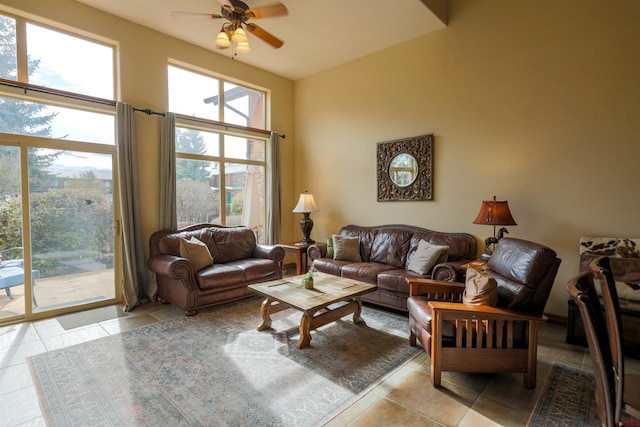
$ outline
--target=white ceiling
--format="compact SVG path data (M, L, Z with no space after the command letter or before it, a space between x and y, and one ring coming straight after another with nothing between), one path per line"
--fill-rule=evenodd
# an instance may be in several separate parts
M291 79L296 80L366 55L392 46L444 27L443 23L419 0L282 0L290 13L283 17L250 20L286 43L279 49L273 48L249 33L249 39L252 51L246 54L238 54L235 59ZM220 14L221 8L217 0L76 0L82 3L226 56L231 56L231 49L219 50L215 48L214 42L224 20L172 14L173 10L215 14ZM244 0L251 8L273 4L279 0Z

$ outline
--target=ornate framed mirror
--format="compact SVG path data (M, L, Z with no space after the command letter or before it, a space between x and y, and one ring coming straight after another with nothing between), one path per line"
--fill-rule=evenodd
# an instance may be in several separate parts
M433 200L433 134L377 143L377 167L378 201L402 201Z

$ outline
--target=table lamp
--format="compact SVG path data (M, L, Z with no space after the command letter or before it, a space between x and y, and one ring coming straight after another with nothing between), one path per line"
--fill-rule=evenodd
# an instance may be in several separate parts
M481 209L473 222L475 224L493 225L493 237L488 237L485 241L485 248L481 258L484 262L488 261L492 253L491 244L497 244L504 234L509 234L505 227L500 228L496 237L496 226L517 225L510 212L507 201L497 201L494 195L493 200L487 201L482 201Z
M300 195L297 205L294 208L292 212L301 213L304 215L300 222L300 227L303 234L303 239L297 243L301 244L312 244L316 242L309 237L313 227L313 222L310 218L310 213L313 212L318 211L313 195L306 191Z

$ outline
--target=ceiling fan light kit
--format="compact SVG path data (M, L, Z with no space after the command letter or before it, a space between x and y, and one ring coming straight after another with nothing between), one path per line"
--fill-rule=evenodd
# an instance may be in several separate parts
M230 46L231 46L231 41L230 41L228 36L224 30L222 30L218 35L215 42L216 46L220 47L221 48L226 48Z
M240 42L238 43L237 43L235 48L237 52L242 53L250 53L251 51L251 49L248 42Z
M282 46L284 42L252 22L247 22L251 19L260 19L284 16L288 15L288 11L282 3L276 3L269 5L255 8L251 8L245 3L239 0L218 0L221 6L221 14L206 14L183 12L177 12L192 15L204 15L216 19L225 19L229 22L224 23L220 32L215 39L215 44L218 49L225 49L231 47L233 52L246 53L252 52L251 51L247 34L243 28L243 24L247 30L257 37L276 49Z
M248 42L248 38L244 30L241 27L237 27L233 32L233 34L231 38L234 42L239 43L246 43Z

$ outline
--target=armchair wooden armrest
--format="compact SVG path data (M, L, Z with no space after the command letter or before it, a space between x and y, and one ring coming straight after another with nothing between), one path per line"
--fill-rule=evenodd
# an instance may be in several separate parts
M441 311L448 314L442 314L448 319L455 319L459 316L462 317L469 315L465 313L471 313L478 318L487 319L523 321L545 321L547 318L543 315L528 314L521 312L483 305L476 305L460 303L439 301L429 301L429 305L431 306L433 311Z
M489 306L437 301L428 301L432 312L431 367L432 382L436 387L441 385L441 371L476 372L524 372L524 384L529 388L535 387L536 381L537 353L537 340L539 323L546 320L546 316L523 313ZM443 339L443 322L452 323L455 329L455 344L447 343ZM519 336L516 325L519 321L525 326Z
M420 278L411 278L407 280L409 284L409 296L421 296L431 301L433 300L442 301L451 301L458 302L462 300L462 295L465 289L465 285L462 283Z

